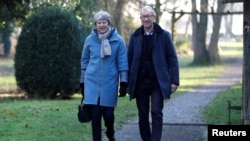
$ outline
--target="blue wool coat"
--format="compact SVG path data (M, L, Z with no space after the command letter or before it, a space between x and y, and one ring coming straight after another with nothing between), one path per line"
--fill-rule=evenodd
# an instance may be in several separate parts
M120 71L128 71L127 52L125 43L123 38L120 36L115 28L112 28L111 34L108 40L110 44L111 48L111 56L107 56L102 59L100 53L101 46L101 42L98 37L97 30L95 29L92 30L90 35L85 40L83 49L82 53L81 66L81 70L85 70L84 81L84 104L91 104L96 105L98 102L98 97L100 97L100 105L103 106L114 107L117 103L118 94L119 74Z
M154 23L154 35L153 40L154 40L152 48L152 60L156 75L158 83L159 83L161 91L165 100L170 98L171 90L171 84L174 84L179 85L179 71L178 60L176 52L171 38L170 33L165 30L162 29L158 24ZM136 94L135 93L136 85L140 63L141 58L142 46L144 31L143 26L142 26L136 30L131 36L128 49L128 53L129 75L129 90L130 100L134 98Z

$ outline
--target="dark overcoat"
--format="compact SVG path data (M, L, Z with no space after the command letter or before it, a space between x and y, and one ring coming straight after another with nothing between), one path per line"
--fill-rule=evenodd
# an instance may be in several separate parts
M179 68L177 55L173 44L171 36L169 32L161 28L158 24L154 23L154 32L153 37L154 42L152 48L152 60L156 75L158 83L159 83L161 91L163 95L164 99L169 99L171 94L171 84L174 84L179 85ZM136 97L135 96L136 82L137 82L138 72L139 67L141 58L142 47L144 31L143 26L141 26L132 33L129 43L128 50L128 54L129 76L129 90L130 100L131 100Z

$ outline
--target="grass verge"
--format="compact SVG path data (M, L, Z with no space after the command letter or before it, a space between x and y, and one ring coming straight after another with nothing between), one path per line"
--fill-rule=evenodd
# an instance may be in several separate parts
M225 91L222 92L217 95L214 99L208 106L204 108L202 112L203 118L208 124L226 125L230 124L235 125L241 125L242 123L241 112L242 114L241 110L231 109L230 112L228 108L229 106L229 101L231 104L231 106L242 106L242 83L238 83L237 85L233 86Z

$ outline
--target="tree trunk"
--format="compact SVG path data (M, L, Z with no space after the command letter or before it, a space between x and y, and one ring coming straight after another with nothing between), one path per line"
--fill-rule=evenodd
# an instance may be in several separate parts
M236 39L237 41L237 39L233 32L232 31L233 20L233 16L224 16L225 22L226 23L225 26L226 31L225 32L225 37L228 41L232 38ZM228 7L229 5L229 9L234 9L234 8L233 4L229 4Z
M104 4L105 10L109 11L108 0L104 0Z
M208 60L206 48L206 40L207 22L207 14L199 14L199 19L200 21L198 23L198 12L196 6L196 0L192 0L192 13L193 11L192 18L192 24L193 30L192 28L193 34L192 41L192 45L194 53L194 58L193 62L196 63L203 64L208 62ZM207 0L202 0L200 1L201 7L201 12L205 13L206 11L207 13L207 4L208 4Z
M9 57L11 48L11 35L12 31L11 22L7 22L7 24L6 22L7 26L6 28L2 30L2 38L4 53L4 57L7 58Z
M192 0L192 14L193 12L192 17L192 21L191 19L192 23L192 48L194 53L194 57L196 53L197 43L196 45L197 41L197 32L198 28L197 30L198 21L196 11L197 7L196 9L196 0Z
M156 23L159 23L159 20L162 14L161 10L160 9L161 3L160 5L160 0L156 0L155 9L154 9L156 13L157 17L156 15Z
M214 21L213 27L213 31L210 39L210 43L208 47L208 53L209 63L214 64L219 62L220 60L220 58L218 50L218 43L220 31L221 21L222 16L218 14L212 15L213 17L213 23ZM221 2L222 1L217 1L217 13L222 13L224 10L225 6L226 5Z
M122 13L125 2L125 0L117 0L116 5L116 6L113 19L114 19L114 27L115 25L119 33L123 35L122 33L122 29L121 26L122 28L121 21L123 15Z

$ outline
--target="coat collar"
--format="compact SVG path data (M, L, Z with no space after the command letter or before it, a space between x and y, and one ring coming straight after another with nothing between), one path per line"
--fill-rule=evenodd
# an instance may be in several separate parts
M116 28L115 27L111 27L111 32L109 37L108 40L111 41L119 40L118 32ZM98 36L98 32L96 28L93 28L91 32L91 35L99 40Z
M135 30L134 35L136 36L140 35L144 35L144 29L142 25L140 28L139 26L139 28ZM154 33L159 33L163 32L163 29L160 27L161 26L155 23L154 24L154 30L153 28Z

